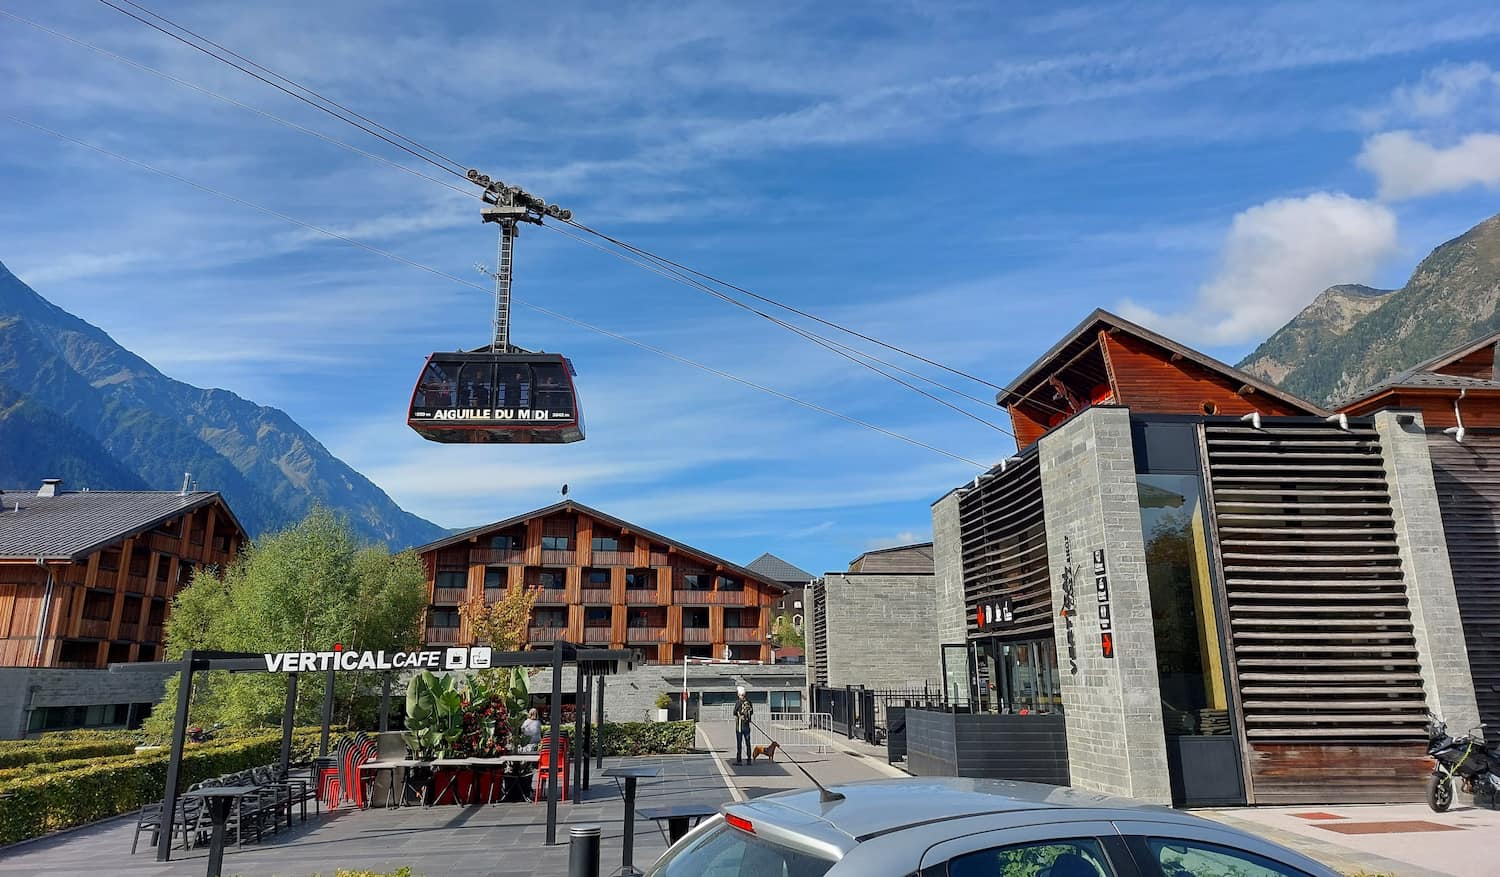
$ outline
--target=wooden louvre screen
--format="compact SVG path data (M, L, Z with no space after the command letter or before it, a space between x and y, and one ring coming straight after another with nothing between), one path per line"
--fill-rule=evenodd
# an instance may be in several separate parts
M1020 639L1052 636L1053 614L1040 471L1037 454L1033 451L1006 467L1004 473L997 468L983 476L978 486L959 496L959 518L968 634L972 636L995 635ZM977 614L981 607L1009 605L1014 621L994 624L981 632Z
M1436 430L1429 433L1428 442L1465 641L1481 719L1490 729L1491 737L1500 732L1500 533L1496 524L1500 512L1500 431L1468 431L1462 444Z
M1258 430L1240 421L1214 418L1204 424L1210 481L1218 529L1233 652L1247 738L1252 745L1271 742L1321 744L1425 739L1426 706L1378 436L1368 420L1350 419L1348 432L1324 423L1282 420Z
M814 682L819 685L828 685L828 673L827 642L826 601L825 589L821 580L812 583L809 587L811 594L810 606L811 610L810 626L811 630L811 643L815 665L814 672Z

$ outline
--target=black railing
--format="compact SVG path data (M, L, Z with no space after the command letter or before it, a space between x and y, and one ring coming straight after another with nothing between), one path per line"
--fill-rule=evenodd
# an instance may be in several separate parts
M886 745L889 734L889 707L915 707L945 710L940 691L930 687L907 689L869 689L861 687L849 687L839 688L814 685L809 692L813 712L829 713L832 729L851 739L859 738L872 745Z

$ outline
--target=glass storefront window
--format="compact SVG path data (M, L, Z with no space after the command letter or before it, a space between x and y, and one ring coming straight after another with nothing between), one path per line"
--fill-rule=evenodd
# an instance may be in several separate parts
M1055 641L1051 639L1005 642L993 638L976 641L976 648L981 685L980 709L986 712L1023 715L1036 714L1059 714L1063 712L1061 682L1058 671Z
M1141 474L1137 477L1165 732L1169 736L1229 734L1229 718L1221 648L1209 566L1209 548L1205 524L1206 511L1200 478L1192 475Z

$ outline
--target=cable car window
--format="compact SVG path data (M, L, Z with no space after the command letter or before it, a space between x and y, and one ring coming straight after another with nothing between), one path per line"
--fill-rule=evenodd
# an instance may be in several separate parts
M532 367L535 380L535 408L548 413L543 415L549 419L573 418L573 398L569 382L561 363L539 363Z
M424 371L417 388L414 407L420 409L447 408L454 407L455 376L438 363L429 363Z
M457 401L455 407L473 409L489 409L493 408L494 386L494 368L490 362L470 362L462 365L459 371L457 382Z
M498 366L497 390L495 408L514 412L532 407L532 380L531 369L526 363L501 363Z

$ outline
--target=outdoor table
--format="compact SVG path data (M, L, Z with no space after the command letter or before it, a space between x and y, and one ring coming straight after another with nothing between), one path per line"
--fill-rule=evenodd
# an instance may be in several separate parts
M621 792L625 805L625 822L622 842L623 846L622 866L633 866L635 804L638 778L658 778L661 772L659 767L640 766L610 767L600 775L613 778L618 788L623 778L624 784Z
M489 757L479 757L467 759L468 763L477 769L482 768L487 770L497 767L503 768L510 764L538 764L540 760L539 754L530 754L523 753ZM494 804L494 789L495 785L493 775L491 779L490 790L486 803Z
M185 798L197 797L204 799L210 815L213 826L208 860L207 877L220 877L222 870L222 860L227 819L231 808L238 799L259 792L260 788L253 786L224 786L187 791L181 796Z
M436 769L449 768L451 772L445 786L437 787L433 799L433 805L442 799L444 794L449 791L453 792L455 802L462 806L466 806L468 802L459 794L458 781L460 771L470 767L470 759L456 758L439 758L427 763ZM471 774L470 790L472 794L474 782Z
M424 763L408 759L397 759L395 760L367 762L359 765L360 781L363 785L366 771L372 773L385 770L391 771L391 775L387 790L387 807L396 808L400 806L400 799L405 796L396 794L396 770L419 765ZM369 806L369 801L366 797L366 810ZM304 805L304 820L305 818L305 803Z
M656 821L660 830L662 820L667 822L669 844L674 844L686 834L692 826L696 826L704 818L719 813L719 808L714 805L692 804L680 804L641 810L641 815ZM690 827L689 819L693 820Z

